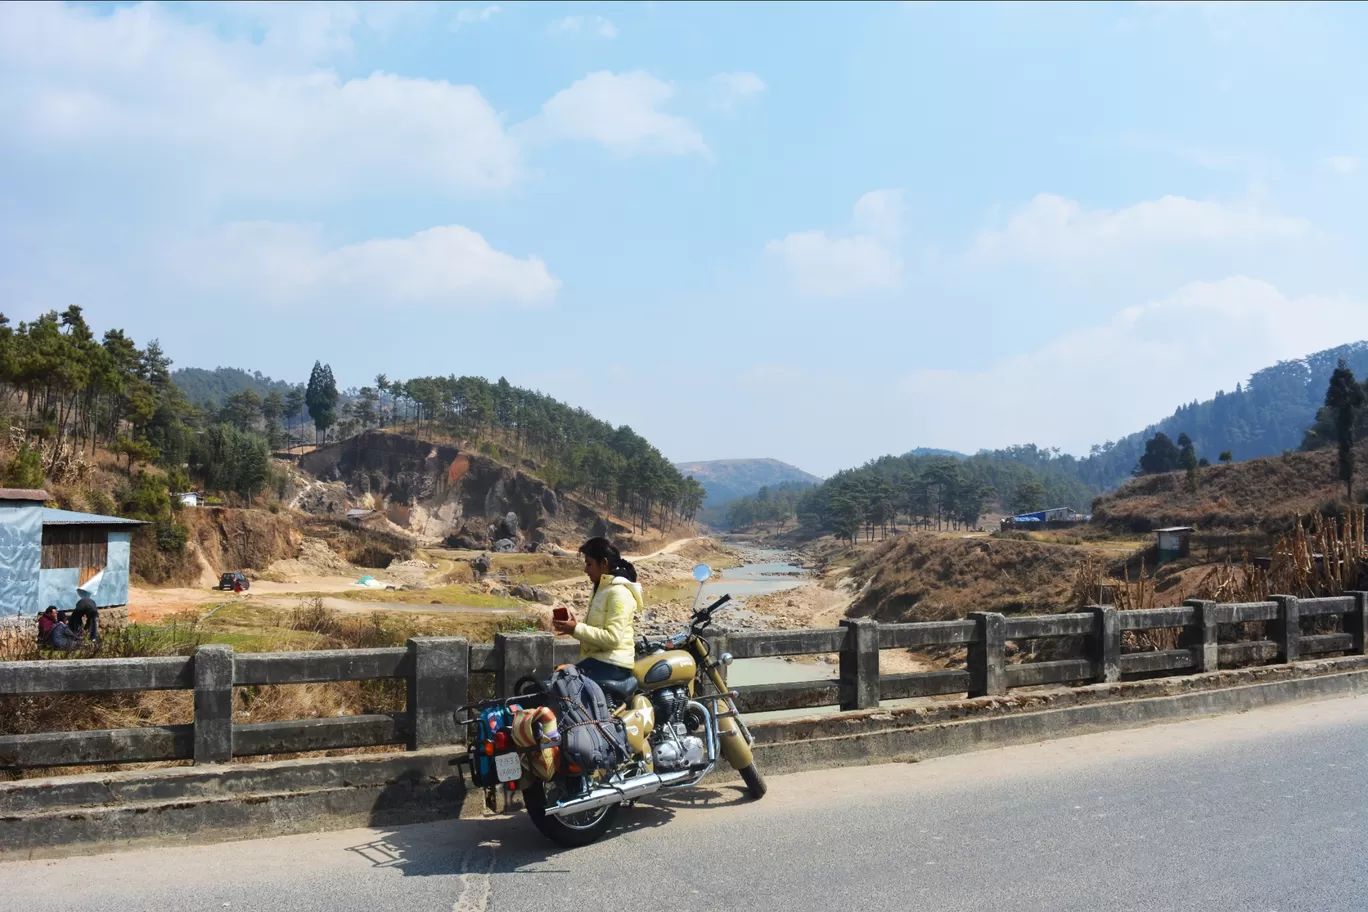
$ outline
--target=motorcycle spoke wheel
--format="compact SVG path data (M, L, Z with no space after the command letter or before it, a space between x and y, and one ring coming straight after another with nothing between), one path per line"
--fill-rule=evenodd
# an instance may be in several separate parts
M538 781L523 792L527 813L538 830L545 836L560 845L570 848L585 846L597 840L609 829L621 805L613 805L562 818L555 817L544 812L547 806L556 803L555 795L548 796L545 784Z

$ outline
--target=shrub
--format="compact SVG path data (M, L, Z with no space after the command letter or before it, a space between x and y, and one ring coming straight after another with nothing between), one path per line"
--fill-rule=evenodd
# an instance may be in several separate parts
M105 515L112 515L116 509L115 501L105 492L97 489L92 489L85 492L85 499L90 510L95 513Z
M188 540L188 530L183 524L169 519L159 519L155 525L155 531L157 547L160 551L171 554L179 554L183 552Z
M8 462L0 474L5 486L18 488L33 489L43 488L45 481L41 453L25 441L20 448Z

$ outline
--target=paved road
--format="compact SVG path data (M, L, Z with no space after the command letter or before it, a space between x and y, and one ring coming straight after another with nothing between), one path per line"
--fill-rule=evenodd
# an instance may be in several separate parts
M1132 731L1088 736L925 762L774 777L768 798L753 804L723 786L695 805L674 801L625 812L624 829L605 842L577 851L551 850L523 816L377 830L365 830L0 866L0 908L25 912L117 910L286 910L290 912L454 912L602 909L904 912L908 910L1184 910L1258 912L1361 910L1368 906L1362 848L1368 841L1368 699L1343 699Z

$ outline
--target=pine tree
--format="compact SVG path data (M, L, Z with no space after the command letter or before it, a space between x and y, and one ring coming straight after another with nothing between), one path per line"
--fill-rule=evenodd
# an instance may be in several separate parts
M305 393L305 402L310 416L316 428L316 444L325 439L327 431L337 420L336 407L339 397L331 367L316 361L311 373Z
M1346 483L1348 499L1353 502L1353 480L1355 469L1355 424L1358 412L1363 406L1366 395L1344 360L1340 359L1337 367L1331 377L1324 401L1325 406L1333 411L1336 437L1338 445L1338 463L1340 480Z

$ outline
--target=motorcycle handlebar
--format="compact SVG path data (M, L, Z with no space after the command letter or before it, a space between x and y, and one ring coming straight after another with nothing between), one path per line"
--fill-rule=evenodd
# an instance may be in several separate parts
M710 623L712 614L731 599L729 594L724 594L721 598L705 608L701 609L695 613L693 620L694 625L699 626L706 626Z

